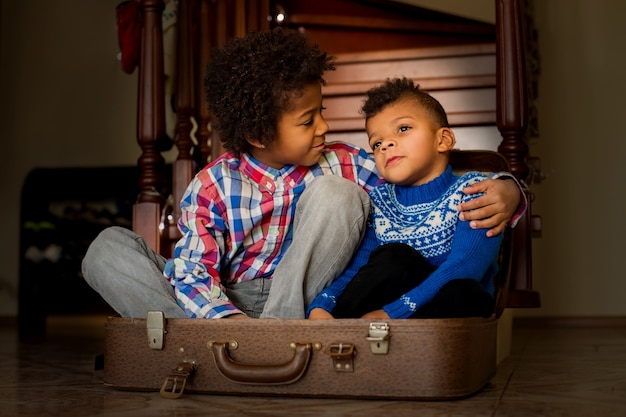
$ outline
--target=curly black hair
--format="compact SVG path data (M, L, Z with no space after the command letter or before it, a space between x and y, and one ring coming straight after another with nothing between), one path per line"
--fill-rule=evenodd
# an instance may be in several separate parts
M427 114L436 125L440 127L450 127L445 110L438 100L425 91L420 89L419 84L415 84L411 79L405 77L401 78L388 79L380 86L374 87L367 91L365 100L360 112L365 116L366 120L376 115L386 107L399 101L409 99L414 99L425 109Z
M212 59L208 65L204 83L205 92L209 109L213 118L212 126L217 132L226 149L238 152L247 152L251 146L246 138L260 141L264 145L274 140L279 117L281 113L289 109L293 95L303 91L308 85L318 82L324 86L323 74L326 70L334 70L334 58L319 50L318 45L312 45L308 43L306 36L296 31L279 28L265 32L253 32L229 42L222 49L214 51Z

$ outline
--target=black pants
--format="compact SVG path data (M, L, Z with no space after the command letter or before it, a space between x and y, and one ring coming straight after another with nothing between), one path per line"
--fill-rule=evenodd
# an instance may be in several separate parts
M357 318L369 312L380 309L384 306L396 300L402 295L421 284L436 268L428 263L421 254L411 247L401 243L391 243L381 246L372 252L367 264L362 267L340 296L332 313L335 318ZM477 280L469 279L456 279L446 283L432 300L414 313L410 318L450 318L482 316L487 318L494 312L494 299Z

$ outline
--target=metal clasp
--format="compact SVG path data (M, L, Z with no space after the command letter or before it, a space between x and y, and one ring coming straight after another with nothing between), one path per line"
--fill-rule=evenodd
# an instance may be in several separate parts
M356 354L356 349L354 345L350 344L339 343L335 343L328 346L324 353L332 357L333 365L333 369L337 372L353 372L354 370L353 359Z
M164 340L164 335L166 332L165 328L166 324L164 313L161 311L148 311L147 315L146 324L148 341L148 345L150 349L159 350L163 350Z
M382 322L374 322L369 324L369 333L367 338L366 336L366 340L370 342L370 346L372 353L377 354L387 354L389 349L390 329L388 323Z

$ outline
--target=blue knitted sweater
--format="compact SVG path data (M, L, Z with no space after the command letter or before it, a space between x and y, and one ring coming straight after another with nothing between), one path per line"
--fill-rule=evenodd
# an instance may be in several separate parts
M372 251L382 244L394 242L402 242L418 250L436 269L424 282L382 309L392 318L407 318L433 298L443 285L454 279L467 278L479 280L485 289L493 295L493 279L497 271L497 258L501 241L501 234L495 237L487 237L485 229L471 229L468 222L460 221L457 206L462 202L475 198L480 195L467 195L461 190L488 177L480 173L470 172L459 177L453 174L449 165L444 173L427 184L416 186L402 186L391 184L382 184L370 192L374 207L364 239L346 270L316 297L307 310L307 315L314 308L321 308L332 313L338 297L362 266L366 264Z

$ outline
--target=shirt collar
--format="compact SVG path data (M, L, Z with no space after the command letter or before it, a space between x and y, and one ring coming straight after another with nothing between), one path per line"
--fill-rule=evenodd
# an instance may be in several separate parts
M255 183L271 192L275 190L277 181L281 178L285 188L292 188L299 184L311 167L304 166L288 165L279 170L269 166L259 161L248 153L241 153L241 171Z

